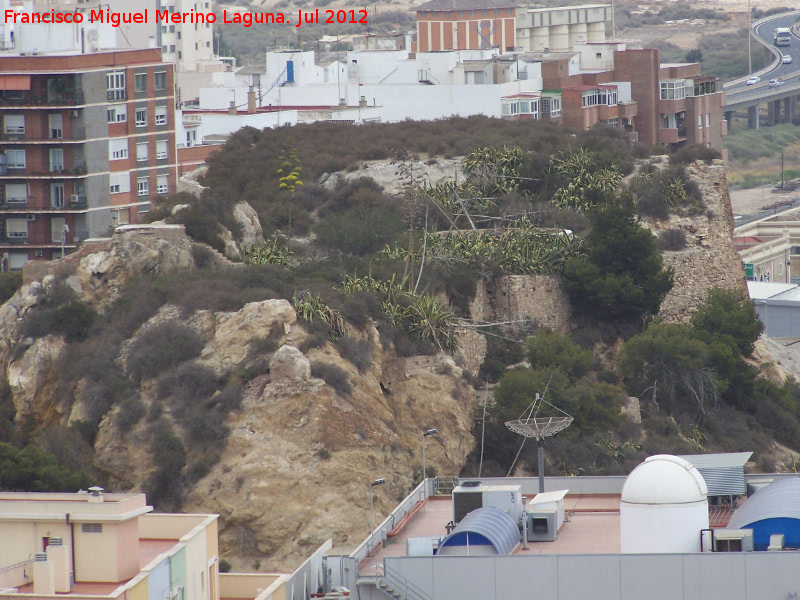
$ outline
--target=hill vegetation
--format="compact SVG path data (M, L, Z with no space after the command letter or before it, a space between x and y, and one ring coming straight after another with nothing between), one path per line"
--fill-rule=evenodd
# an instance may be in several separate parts
M516 442L502 422L519 416L537 391L576 418L568 433L554 440L548 453L559 473L622 473L647 452L766 448L770 435L796 447L800 397L794 382L781 387L759 378L757 369L745 362L760 331L751 305L723 291L714 292L689 326L666 325L652 319L672 284L672 271L664 268L656 239L642 224L642 217L664 221L674 214L705 218L702 196L686 175L684 165L698 158L710 161L716 156L703 148L690 148L672 156L669 169L647 167L650 149L634 144L619 130L602 127L575 133L544 122L509 122L476 117L423 123L352 126L324 123L263 131L241 130L210 161L201 198L180 194L162 201L151 217L181 222L196 240L221 248L222 226L236 232L231 208L243 199L255 206L270 242L245 253L246 267L160 274L131 279L110 307L96 312L69 291L64 272L46 300L26 315L23 327L31 338L59 331L69 343L57 395L64 406L85 405L83 419L39 433L26 425L13 431L13 405L2 413L0 440L20 445L58 438L75 468L90 468L100 421L113 413L121 435L135 427L143 429L154 466L144 488L160 508L179 508L186 490L209 471L227 442L226 416L240 410L242 391L267 369L277 341L266 337L237 368L221 376L198 360L203 345L193 330L173 321L141 328L167 305L187 317L203 310L236 311L249 302L275 298L290 300L309 335L300 350L331 345L360 372L368 368L375 348L364 334L369 323L378 327L380 345L402 357L456 350L459 328L470 324L469 306L479 283L506 274L547 274L562 277L575 317L571 336L524 324L514 329L487 328L489 349L475 388L496 381L496 406L489 407L483 473L502 475L516 453ZM391 195L369 178L339 178L335 185L319 183L334 173L377 158L393 163L402 193ZM441 155L465 157L458 183L430 185L419 168L420 161L434 161ZM334 365L316 360L310 369L345 398L352 390L347 375ZM620 414L629 394L641 398L643 421L637 424ZM616 363L601 360L597 351L624 343ZM523 465L536 464L531 448L519 455ZM636 160L646 164L627 184L620 179L634 171ZM475 473L481 456L475 455L465 469ZM532 368L506 370L526 358ZM143 389L154 398L148 407L140 398ZM171 208L181 202L191 206L173 215ZM77 384L88 373L90 386Z

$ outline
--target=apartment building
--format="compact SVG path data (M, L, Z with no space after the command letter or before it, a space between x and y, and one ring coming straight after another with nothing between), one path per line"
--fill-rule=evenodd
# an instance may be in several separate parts
M84 238L105 235L112 226L138 222L139 214L149 210L151 197L176 191L176 159L173 66L162 61L159 48L79 54L56 53L33 56L4 56L0 73L0 106L3 117L0 132L0 251L7 263L5 268L18 269L28 260L57 258L75 248Z
M496 47L504 51L513 51L516 46L516 12L518 8L515 4L506 0L432 0L415 8L417 25L417 40L416 47L411 46L413 51L424 52L450 50L462 50L485 49Z
M12 600L22 597L38 600L70 599L119 600L212 600L230 599L284 600L287 574L220 574L219 566L217 514L154 514L143 494L104 494L101 488L91 488L91 492L67 493L36 493L0 492L0 600Z

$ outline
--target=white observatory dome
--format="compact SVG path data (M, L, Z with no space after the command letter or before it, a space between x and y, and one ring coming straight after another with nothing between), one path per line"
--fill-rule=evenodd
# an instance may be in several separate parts
M622 490L620 512L620 548L622 553L684 553L700 551L700 531L709 527L707 486L702 476L694 466L684 459L669 455L657 455L648 458L631 472L627 478Z
M627 478L622 490L622 502L633 504L677 504L707 501L708 488L705 481L697 469L685 459L670 455L656 455L648 458L631 472Z

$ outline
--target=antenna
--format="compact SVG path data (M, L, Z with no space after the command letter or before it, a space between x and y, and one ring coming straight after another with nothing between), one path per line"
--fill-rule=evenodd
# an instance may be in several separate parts
M539 493L544 493L544 445L546 438L551 437L567 428L573 422L574 418L562 410L545 401L543 396L536 393L535 399L522 414L519 419L505 422L506 427L513 432L523 436L523 445L527 438L536 438L538 447L538 463ZM540 410L544 404L558 412L561 415L549 416L539 416Z

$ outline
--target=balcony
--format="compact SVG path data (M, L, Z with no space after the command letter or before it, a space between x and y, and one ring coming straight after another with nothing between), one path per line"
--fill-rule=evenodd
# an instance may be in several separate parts
M10 91L0 92L0 107L31 108L51 108L59 106L71 107L85 104L84 94L82 90L52 94L37 94L27 91Z
M26 144L31 143L61 143L75 141L85 141L86 133L84 127L74 127L68 132L62 130L59 137L53 137L52 133L46 136L42 135L35 135L25 132L25 127L7 128L4 132L0 132L0 140L6 143L12 143L17 142ZM10 130L15 128L15 132Z
M664 144L674 144L686 140L687 131L685 126L680 126L676 128L660 128L658 134L658 142Z
M4 180L9 179L69 179L82 178L88 175L85 163L81 163L70 168L65 165L58 165L48 166L46 170L36 169L29 167L14 167L10 166L6 169L0 169L0 179Z
M622 102L618 104L619 110L619 118L631 118L637 115L637 102L633 101L627 102Z
M34 247L59 249L62 244L60 238L54 240L52 235L48 233L12 232L0 231L0 245L3 249L12 248L29 248ZM74 249L80 243L88 237L87 232L82 230L77 230L72 236L68 235L64 245L65 248Z
M0 214L5 213L32 213L53 214L77 211L76 212L86 211L87 207L87 200L85 196L81 195L73 195L59 203L54 203L49 197L45 199L39 199L31 197L27 198L9 198L4 201L0 198Z

